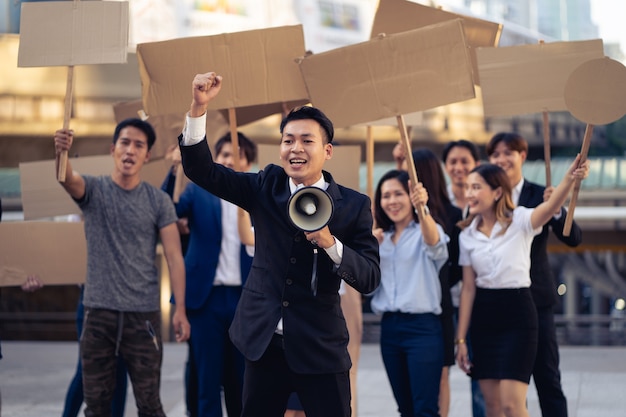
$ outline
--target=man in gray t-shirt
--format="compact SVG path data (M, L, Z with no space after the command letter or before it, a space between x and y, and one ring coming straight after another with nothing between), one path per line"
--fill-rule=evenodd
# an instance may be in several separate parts
M172 321L178 342L189 339L190 329L185 310L185 271L174 207L167 194L140 180L140 170L149 158L155 135L151 125L139 119L128 119L119 123L115 131L111 148L114 165L112 175L96 177L80 175L72 170L70 162L66 162L66 176L60 183L83 211L87 244L87 273L84 298L85 318L80 344L86 416L111 416L111 400L114 389L117 355L122 354L132 382L139 416L165 416L159 394L162 351L159 293L159 279L155 263L156 247L160 238L167 262L174 297L177 301ZM58 166L61 152L70 150L73 140L73 130L62 129L56 131L54 139Z

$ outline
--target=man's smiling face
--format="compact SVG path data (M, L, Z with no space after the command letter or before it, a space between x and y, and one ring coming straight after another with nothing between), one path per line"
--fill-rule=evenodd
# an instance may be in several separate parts
M291 121L285 125L281 139L280 150L280 158L284 169L288 176L292 178L296 184L301 184L308 186L313 184L320 179L322 171L325 161L331 158L333 149L332 144L328 143L323 129L317 121L310 119L301 119Z

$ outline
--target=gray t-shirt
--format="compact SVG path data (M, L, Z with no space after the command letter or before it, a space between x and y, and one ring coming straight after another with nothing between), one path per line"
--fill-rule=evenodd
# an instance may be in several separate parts
M159 279L155 262L156 252L160 229L176 221L177 217L173 203L166 193L145 182L141 182L138 186L131 190L126 190L115 184L110 176L85 176L86 190L84 198L77 202L84 215L85 231L87 243L87 275L83 302L86 307L108 309L130 312L141 312L156 311L160 309L160 294Z

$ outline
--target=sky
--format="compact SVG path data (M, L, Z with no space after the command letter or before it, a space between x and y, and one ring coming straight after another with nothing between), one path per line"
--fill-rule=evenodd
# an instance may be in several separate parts
M621 45L621 50L626 54L626 29L624 26L624 20L626 17L626 0L591 0L592 21L598 25L600 37L606 42L618 41Z

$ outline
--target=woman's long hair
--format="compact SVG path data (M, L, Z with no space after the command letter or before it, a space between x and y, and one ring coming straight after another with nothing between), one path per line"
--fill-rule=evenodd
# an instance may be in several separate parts
M374 202L375 200L374 217L376 226L381 228L385 231L391 230L395 223L389 218L382 208L381 204L382 194L382 186L387 180L395 179L399 181L405 191L409 194L409 189L408 185L409 177L407 171L397 170L390 170L381 177L376 188ZM413 209L412 212L413 218L417 223L417 215Z
M512 191L509 179L504 170L498 166L490 163L485 163L474 168L470 173L476 173L482 177L489 187L494 190L501 186L502 191L502 195L494 204L494 209L496 220L504 226L501 233L504 233L512 221L512 214L515 206L512 200ZM462 229L470 225L472 221L477 215L471 213L467 218L459 222L458 226Z
M449 222L447 220L448 213L447 208L452 205L449 198L446 185L445 176L441 163L437 157L430 149L424 148L420 148L412 152L414 164L418 179L426 189L428 193L428 201L427 205L434 220L445 229ZM452 230L444 230L449 234Z

